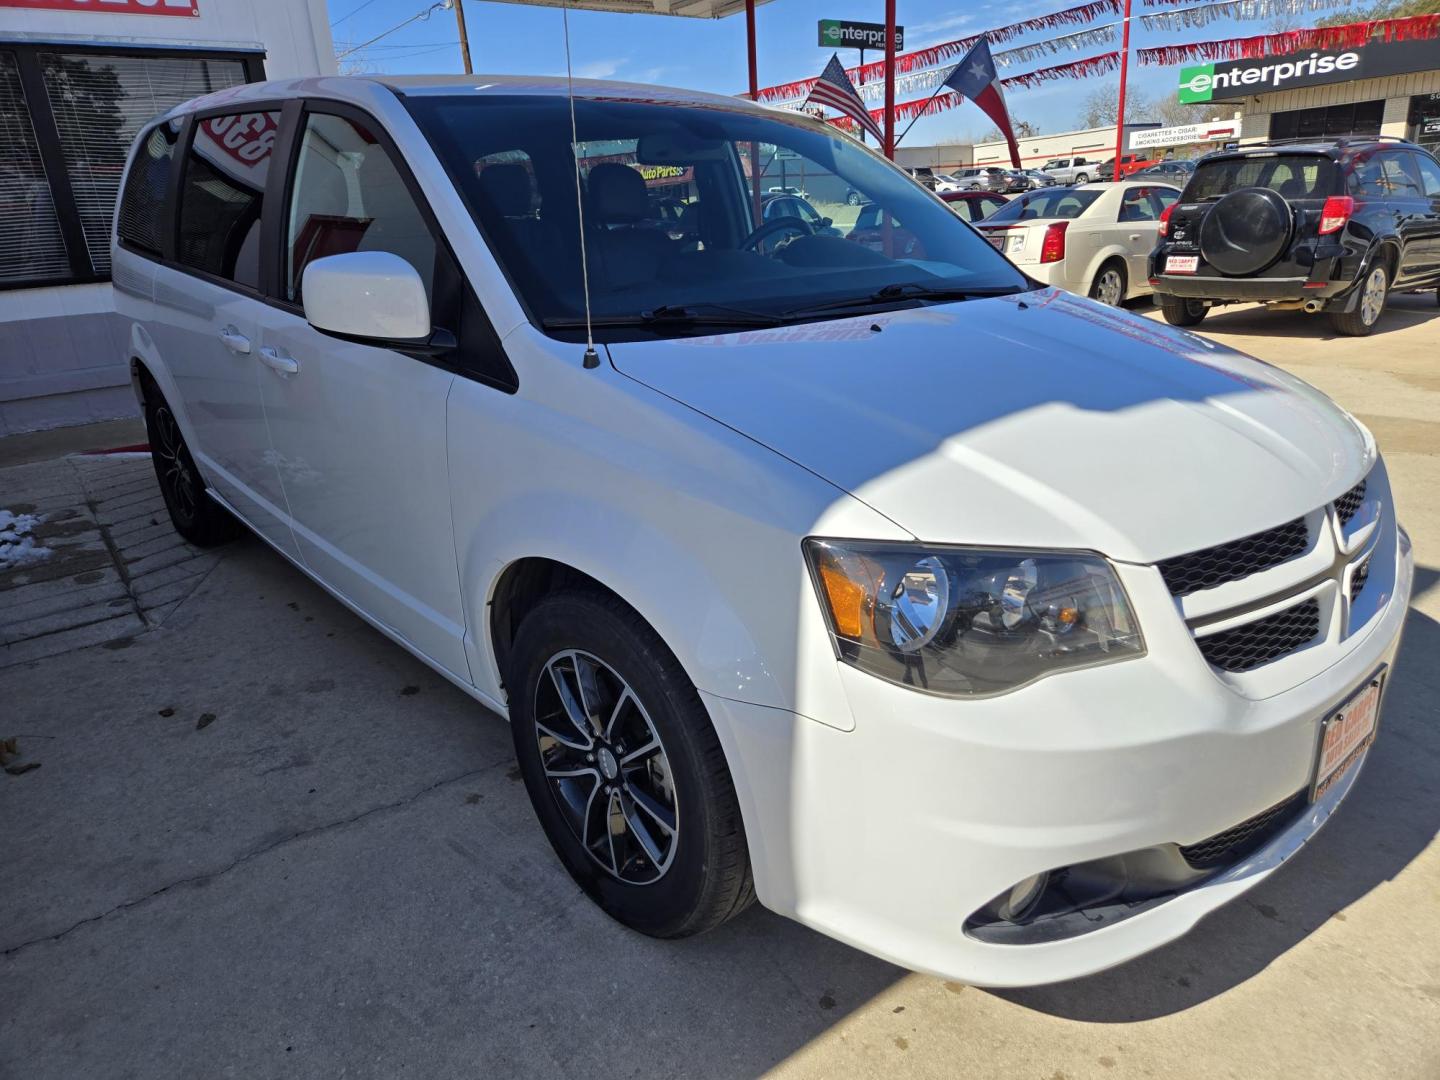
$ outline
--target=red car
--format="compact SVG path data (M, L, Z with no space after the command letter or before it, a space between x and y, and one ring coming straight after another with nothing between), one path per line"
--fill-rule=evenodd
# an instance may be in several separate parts
M987 191L966 190L943 192L938 195L965 221L973 223L988 217L1007 203L1008 199L1002 195Z

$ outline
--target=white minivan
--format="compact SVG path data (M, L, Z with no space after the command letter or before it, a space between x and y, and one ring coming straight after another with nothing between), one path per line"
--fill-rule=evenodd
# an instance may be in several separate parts
M356 613L511 723L519 765L541 826L569 873L615 919L651 936L678 937L718 926L757 898L771 909L898 964L980 984L1025 985L1087 974L1157 947L1265 878L1315 834L1355 782L1376 726L1410 595L1413 561L1375 441L1359 422L1301 381L1198 336L1035 283L905 173L820 121L726 97L596 81L468 77L300 79L231 89L180 107L141 131L123 183L113 245L115 299L165 498L177 529L196 544L220 543L242 522ZM887 225L858 235L760 215L767 164L777 160L886 209Z

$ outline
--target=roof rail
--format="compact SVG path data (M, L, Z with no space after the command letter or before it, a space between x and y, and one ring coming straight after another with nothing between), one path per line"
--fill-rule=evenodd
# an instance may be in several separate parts
M1341 136L1298 136L1279 139L1266 139L1242 143L1238 149L1242 150L1265 146L1281 146L1306 144L1319 145L1333 145L1339 147L1360 143L1389 142L1408 145L1411 141L1403 137L1391 135L1364 135L1352 134Z

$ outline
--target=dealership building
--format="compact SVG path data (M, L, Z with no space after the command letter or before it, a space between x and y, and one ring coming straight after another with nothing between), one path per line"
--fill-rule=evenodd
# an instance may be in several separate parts
M192 97L248 81L336 72L325 0L0 0L0 435L134 414L123 342L111 304L109 234L119 181L131 142L144 121Z
M1198 104L1213 102L1237 109L1242 115L1241 141L1381 135L1410 139L1440 154L1440 44L1435 41L1374 41L1359 47L1310 51L1263 59L1220 61L1181 68L1179 79L1179 101Z

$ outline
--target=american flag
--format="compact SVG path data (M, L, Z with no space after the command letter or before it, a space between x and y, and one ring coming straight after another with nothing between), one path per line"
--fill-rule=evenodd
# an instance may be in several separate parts
M806 104L813 102L835 109L853 119L883 144L884 135L852 84L836 54L832 54L831 59L812 88L806 100Z

